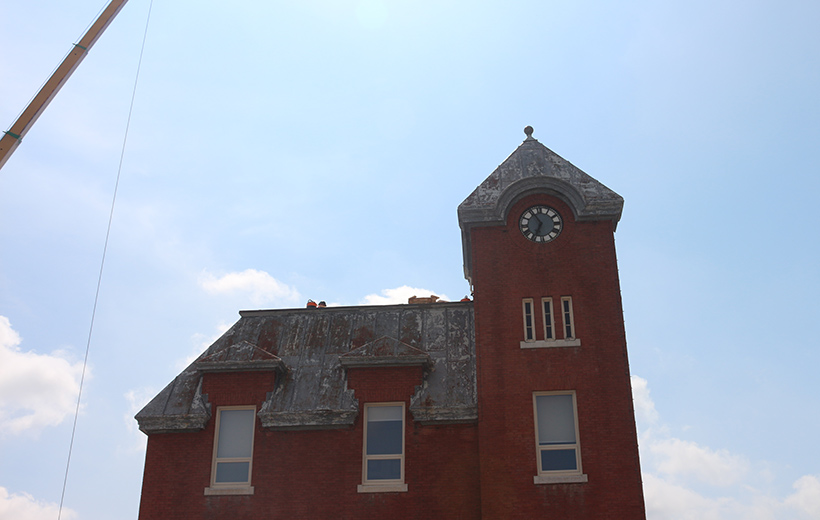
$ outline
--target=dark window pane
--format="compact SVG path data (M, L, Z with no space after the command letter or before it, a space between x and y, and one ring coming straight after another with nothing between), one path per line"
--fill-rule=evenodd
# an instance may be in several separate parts
M546 339L552 339L552 329L551 325L552 321L551 312L551 305L549 301L545 301L543 304L544 314L544 319L546 331Z
M368 422L367 431L367 455L402 454L402 420L398 421L382 421Z
M533 328L532 310L532 306L531 302L524 302L524 310L525 332L525 339L530 340L534 339Z
M563 471L578 470L576 460L575 449L559 449L555 450L541 450L541 461L542 471Z
M376 460L367 460L367 480L397 480L401 479L401 463L400 459L380 459Z
M220 483L232 483L230 482L244 483L249 481L249 472L250 462L224 462L222 463L217 463L215 482Z

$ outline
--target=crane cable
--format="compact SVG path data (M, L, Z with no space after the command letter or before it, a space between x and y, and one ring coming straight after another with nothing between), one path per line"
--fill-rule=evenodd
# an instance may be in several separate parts
M58 520L61 518L67 484L72 453L81 401L82 392L90 348L92 334L100 290L107 249L109 240L117 193L120 180L130 125L145 46L151 14L153 0L150 0L140 53L139 57L124 135L108 221L95 295L82 370L69 447L64 479L58 513Z

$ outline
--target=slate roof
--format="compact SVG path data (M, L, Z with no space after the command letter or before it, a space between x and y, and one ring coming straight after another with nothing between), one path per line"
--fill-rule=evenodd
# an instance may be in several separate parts
M426 423L471 422L477 419L474 319L472 301L432 304L242 311L239 320L136 415L141 430L147 434L180 431L194 431L204 428L212 412L202 389L202 373L215 371L276 370L281 377L258 413L262 426L275 429L321 429L352 425L358 413L358 404L353 390L347 387L347 369L353 367L404 366L420 365L425 368L424 380L411 399L410 410L415 420Z
M549 193L562 199L570 206L577 220L612 220L617 224L621 216L623 205L622 197L551 150L532 137L533 128L528 126L525 130L527 137L517 149L458 206L459 224L462 230L462 237L465 277L471 282L470 229L476 225L502 225L506 222L508 209L518 200L532 193Z

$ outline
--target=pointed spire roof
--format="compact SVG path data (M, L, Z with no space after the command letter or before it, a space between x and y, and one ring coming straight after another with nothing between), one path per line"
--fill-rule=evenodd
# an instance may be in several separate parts
M506 222L507 214L512 205L523 197L535 193L547 193L558 197L568 204L577 220L613 220L616 224L620 220L623 204L622 197L551 150L532 137L533 129L529 125L524 131L527 136L523 143L482 182L458 207L459 224L462 230L465 275L470 281L471 261L469 253L470 229L475 226L502 225Z

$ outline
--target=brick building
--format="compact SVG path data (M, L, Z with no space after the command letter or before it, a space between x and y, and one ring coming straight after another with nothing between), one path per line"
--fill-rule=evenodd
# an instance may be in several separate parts
M399 519L645 519L614 238L624 199L538 142L527 127L527 138L457 209L463 244L465 275L473 290L473 301L412 303L400 305L241 311L239 321L136 415L141 430L149 435L139 519L282 519L286 518Z

